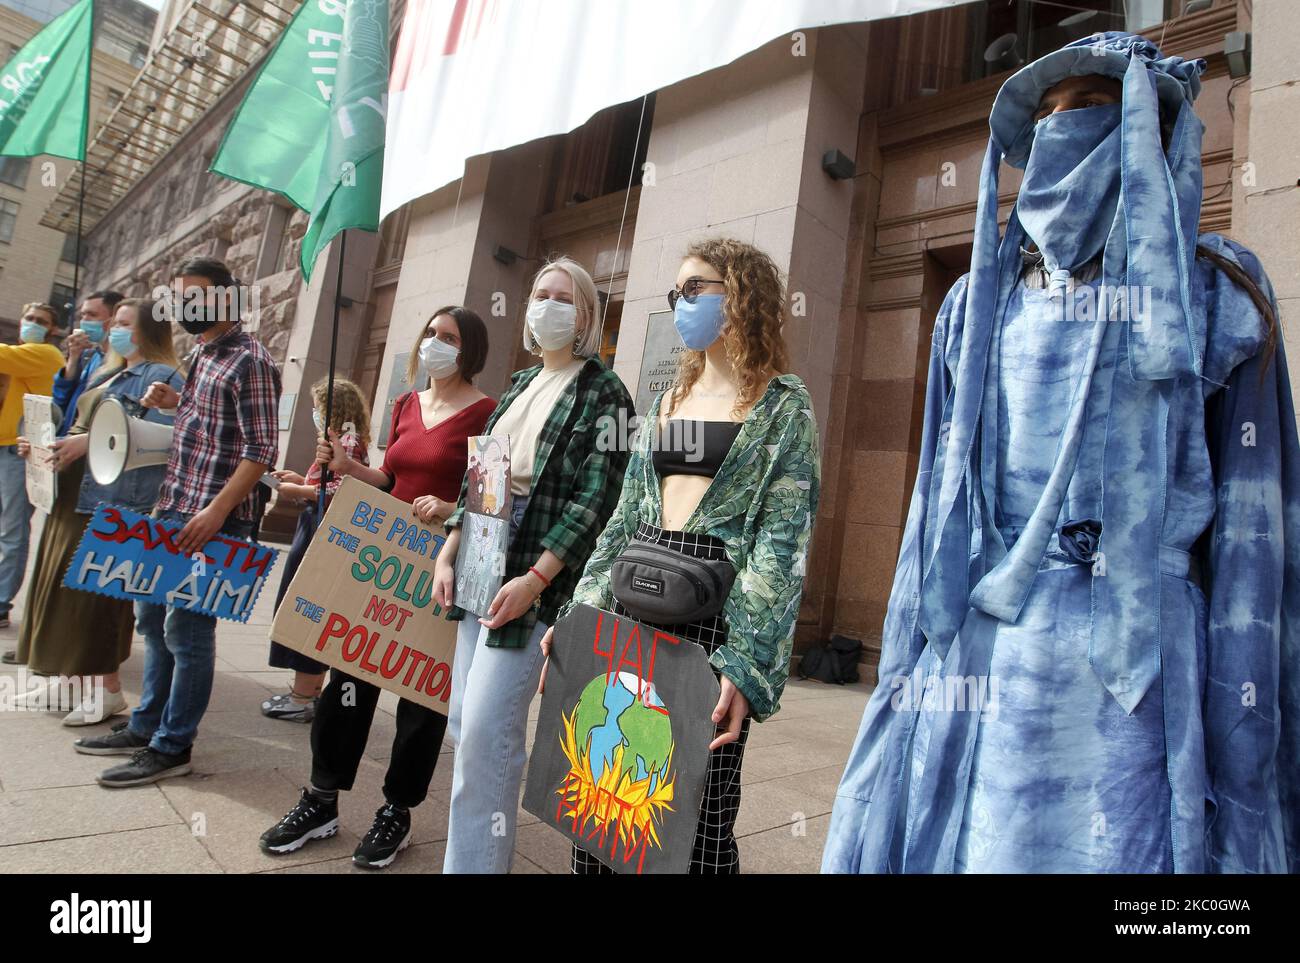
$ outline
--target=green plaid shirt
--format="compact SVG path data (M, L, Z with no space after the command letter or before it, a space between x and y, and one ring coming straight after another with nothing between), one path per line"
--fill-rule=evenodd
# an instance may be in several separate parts
M752 717L761 722L777 712L788 674L810 540L820 494L820 444L810 398L803 381L792 373L773 378L749 414L706 493L682 530L719 537L739 574L723 609L728 628L728 640L710 656L711 665L731 680L750 703ZM653 404L633 445L617 508L596 544L581 579L560 616L582 603L609 610L612 602L611 565L636 533L638 520L662 526L661 482L654 467L652 446L663 394Z
M506 625L488 632L487 646L521 649L526 644L538 620L553 625L559 607L568 601L596 541L616 505L629 455L626 444L597 444L598 438L619 438L618 429L634 416L633 402L620 378L595 358L588 358L555 404L536 441L533 483L519 530L507 551L505 581L524 575L548 548L566 564L531 609ZM542 369L539 365L515 373L509 388L486 423L483 434L491 434L496 422ZM445 524L448 531L459 526L464 509L469 478L464 479L458 505ZM463 620L464 610L454 606L447 617Z

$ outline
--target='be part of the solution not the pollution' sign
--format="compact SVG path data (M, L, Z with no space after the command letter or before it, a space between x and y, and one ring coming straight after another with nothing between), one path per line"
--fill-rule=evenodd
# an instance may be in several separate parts
M710 718L719 696L719 685L702 646L627 618L581 604L557 624L526 784L523 807L617 872L636 874L685 873L688 869L707 772L710 744L717 730Z
M448 712L457 625L433 599L434 561L446 538L418 520L409 504L349 476L338 489L278 609L270 633L273 640L351 675L443 714Z
M278 550L220 533L205 543L202 553L184 554L176 543L184 524L180 521L155 519L123 508L100 504L89 522L62 583L67 587L132 601L167 605L238 622L246 622L272 570Z

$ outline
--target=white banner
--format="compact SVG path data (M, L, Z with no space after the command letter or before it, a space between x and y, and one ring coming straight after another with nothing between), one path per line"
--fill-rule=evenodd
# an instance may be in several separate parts
M381 216L461 177L468 158L575 129L603 108L622 103L728 63L785 33L840 23L880 19L959 5L967 0L483 0L408 0L391 72Z

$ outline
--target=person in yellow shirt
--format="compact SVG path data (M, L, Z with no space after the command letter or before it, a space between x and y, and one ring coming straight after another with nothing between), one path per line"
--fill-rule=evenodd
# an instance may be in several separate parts
M0 628L8 627L11 604L23 580L28 552L32 507L27 496L25 462L16 453L18 428L23 412L23 394L51 395L55 375L64 365L63 355L57 347L45 342L58 320L58 311L47 303L25 304L20 326L20 344L0 346L0 391L4 398L0 405Z

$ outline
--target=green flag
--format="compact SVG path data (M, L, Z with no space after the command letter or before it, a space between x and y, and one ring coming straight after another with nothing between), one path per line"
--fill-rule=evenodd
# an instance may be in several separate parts
M312 216L301 246L300 266L308 279L318 254L338 232L347 228L378 230L388 76L388 0L307 0L295 15L261 69L228 128L210 170L224 176L279 193Z
M93 0L82 0L50 23L17 52L0 73L0 156L33 156L43 154L84 161L89 110L88 101L92 46Z

